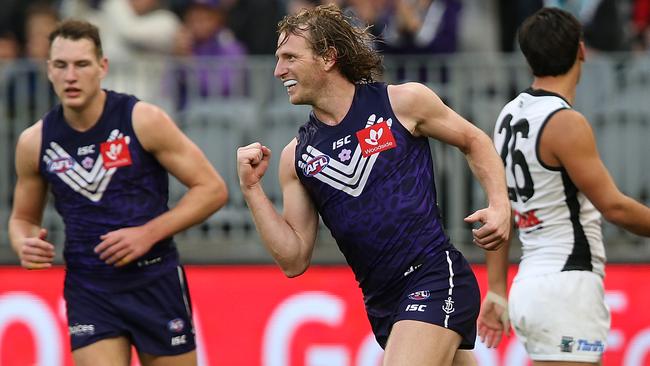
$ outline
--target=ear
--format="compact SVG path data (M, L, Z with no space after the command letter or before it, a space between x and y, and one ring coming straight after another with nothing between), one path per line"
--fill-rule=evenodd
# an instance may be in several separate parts
M324 68L327 71L331 71L329 70L333 69L337 62L337 58L338 54L337 50L333 47L329 47L329 48L323 56Z
M103 80L107 74L109 69L108 59L106 57L102 57L99 63L100 65L101 70L100 79Z
M578 60L584 62L586 59L586 47L584 43L584 41L580 41L579 43L578 56Z
M47 65L47 76L49 81L52 82L53 82L52 80L51 67L52 69L51 61L48 59L46 63Z

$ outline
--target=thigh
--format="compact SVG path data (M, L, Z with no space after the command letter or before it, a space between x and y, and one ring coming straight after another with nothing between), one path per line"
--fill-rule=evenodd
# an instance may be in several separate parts
M510 311L511 321L516 334L533 361L574 362L577 366L581 362L587 364L598 364L605 349L610 322L609 310L604 301L604 289L601 277L590 272L580 271L568 271L558 273L522 279L515 282L510 290Z
M453 361L452 366L478 366L477 361L472 350L463 350L461 349L457 350Z
M76 366L129 366L131 359L131 345L127 337L118 337L103 339L83 347L75 349L72 353L73 358Z
M158 356L145 353L139 353L139 357L141 362L143 366L193 366L197 365L197 360L196 351L191 351L186 353L177 355L167 356Z
M461 336L457 333L451 330L435 325L418 321L408 320L403 320L395 323L389 336L384 355L383 366L410 366L414 365L425 366L451 365L461 341Z

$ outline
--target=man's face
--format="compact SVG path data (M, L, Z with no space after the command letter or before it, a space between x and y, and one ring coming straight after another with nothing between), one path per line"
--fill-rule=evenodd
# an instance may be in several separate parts
M278 46L276 52L277 62L274 73L274 76L282 81L287 90L291 104L313 104L315 97L325 81L324 68L324 62L323 58L315 55L304 36L295 35L290 33L282 33L278 40Z
M74 40L58 37L53 42L50 49L50 57L48 61L48 78L52 83L55 91L63 106L70 108L80 108L86 106L89 100L101 91L101 81L106 74L108 67L106 58L98 59L95 50L94 43L88 39Z

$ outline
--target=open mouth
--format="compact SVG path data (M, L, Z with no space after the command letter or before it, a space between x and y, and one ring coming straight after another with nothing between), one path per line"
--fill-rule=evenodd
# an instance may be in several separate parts
M297 81L293 79L291 79L283 82L283 85L289 89L290 89L297 84Z

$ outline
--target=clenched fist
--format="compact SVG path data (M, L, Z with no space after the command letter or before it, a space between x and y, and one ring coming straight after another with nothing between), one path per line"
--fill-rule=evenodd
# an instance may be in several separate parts
M237 167L241 190L252 187L258 184L268 168L271 156L271 150L258 142L256 142L246 146L238 148L237 153Z

